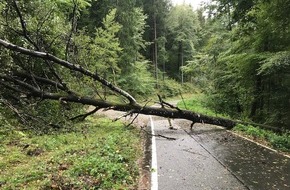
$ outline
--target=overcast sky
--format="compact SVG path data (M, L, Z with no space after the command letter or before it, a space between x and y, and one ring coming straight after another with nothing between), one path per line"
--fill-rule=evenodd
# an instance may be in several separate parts
M171 0L173 4L174 5L178 4L182 4L184 1L186 4L190 4L193 6L191 7L197 8L200 4L202 2L207 2L210 0Z

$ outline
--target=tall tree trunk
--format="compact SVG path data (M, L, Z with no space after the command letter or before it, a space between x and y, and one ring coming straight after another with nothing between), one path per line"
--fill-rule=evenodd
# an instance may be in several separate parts
M180 59L181 63L179 68L181 73L181 82L182 86L184 82L184 73L182 68L184 65L184 55L183 48L183 44L184 43L180 42Z
M163 82L165 80L166 66L166 64L164 60L163 62L163 71L162 76Z
M254 100L252 104L250 116L252 118L256 116L257 114L257 110L260 109L261 109L261 104L263 104L261 96L262 90L262 81L261 76L257 76L256 80L256 84L254 94Z
M156 16L156 12L154 12L154 58L155 72L156 86L158 89L158 51L157 36L157 29ZM155 1L154 2L155 4Z

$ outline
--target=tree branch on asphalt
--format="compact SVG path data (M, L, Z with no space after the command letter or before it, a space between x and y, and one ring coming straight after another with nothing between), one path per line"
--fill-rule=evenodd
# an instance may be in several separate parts
M146 135L153 136L151 137L155 136L153 137L159 137L164 138L168 140L177 140L177 138L172 137L168 137L160 134L154 135L143 128L141 128L142 131L146 133Z
M126 117L130 115L132 117L134 113L134 110L131 110L126 113L113 120L114 122ZM136 119L138 118L139 114L138 112L134 117L130 122L130 123L125 126L128 127L133 124ZM143 107L147 105L149 102L147 102Z
M165 108L164 104L170 107L170 108L174 108L176 107L168 103L164 102L160 95L158 95L159 101L161 105L162 108ZM171 118L167 118L168 120L169 125L169 129L174 129L174 128L170 119ZM181 111L180 110L179 107L177 110Z

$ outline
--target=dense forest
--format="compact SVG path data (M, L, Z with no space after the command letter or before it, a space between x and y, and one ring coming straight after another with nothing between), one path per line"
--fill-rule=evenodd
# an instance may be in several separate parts
M160 94L164 97L179 95L180 91L187 92L198 89L207 96L207 106L218 112L235 119L248 120L281 128L289 128L290 102L290 39L290 17L288 13L290 1L246 0L215 0L202 6L197 10L186 4L173 6L169 0L128 0L124 1L104 0L53 0L49 1L9 0L0 2L0 31L1 41L0 62L1 66L0 77L0 119L5 121L17 119L20 123L30 126L39 127L44 126L61 127L84 111L80 104L70 103L78 100L71 98L62 99L62 93L68 97L77 96L95 97L102 101L115 94L120 94L131 103L135 101L134 97L145 99L154 94Z

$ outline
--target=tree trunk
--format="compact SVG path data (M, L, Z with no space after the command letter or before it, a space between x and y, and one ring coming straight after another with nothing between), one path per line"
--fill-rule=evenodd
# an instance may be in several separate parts
M262 88L262 81L261 76L257 76L256 81L255 89L254 94L254 100L252 104L250 116L252 118L256 116L257 114L257 110L261 109L262 100L261 96Z
M156 16L156 12L154 12L154 58L155 72L156 86L158 89L158 51L157 36L157 29ZM155 4L155 1L154 2Z
M184 71L183 73L184 60L183 45L181 41L181 69L180 67L181 71L181 82L182 86L184 82Z

